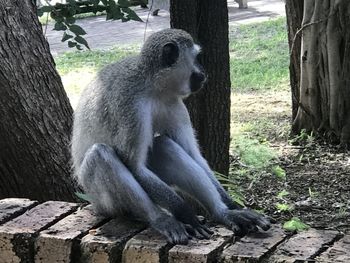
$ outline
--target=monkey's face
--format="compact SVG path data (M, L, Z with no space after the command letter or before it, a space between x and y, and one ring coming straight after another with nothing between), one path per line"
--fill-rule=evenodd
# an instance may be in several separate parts
M197 59L201 49L198 45L194 44L187 46L179 44L175 42L176 43L168 43L163 46L162 59L162 66L164 67L162 71L163 79L165 79L164 88L165 92L168 92L176 96L185 97L200 90L203 86L206 81L206 76L205 72L203 68L199 63Z

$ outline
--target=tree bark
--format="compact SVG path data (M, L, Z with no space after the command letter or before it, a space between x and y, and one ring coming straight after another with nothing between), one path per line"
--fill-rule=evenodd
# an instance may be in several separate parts
M348 62L350 58L349 48L350 44L349 38L350 2L346 0L330 1L332 0L309 0L304 2L303 10L301 46L301 59L299 64L292 60L293 66L300 69L300 76L292 75L291 78L295 78L299 77L299 92L297 112L293 121L292 129L294 133L298 133L303 129L314 132L321 135L326 135L334 142L340 142L346 144L350 142L350 107L349 94L350 90L349 81L350 75ZM292 20L291 15L287 13L289 20ZM299 6L296 12L300 12L301 7ZM295 4L297 1L289 1ZM297 32L294 27L293 32Z
M73 112L57 71L47 43L43 35L36 13L36 8L31 0L0 0L0 113L0 198L11 197L25 197L40 200L74 200L74 189L70 173L69 135L71 130Z
M230 122L230 97L229 58L228 17L227 0L221 0L214 1L208 0L194 0L182 1L170 0L171 27L180 28L188 31L202 47L202 53L200 60L206 71L208 76L208 81L204 88L197 94L191 97L186 101L194 127L197 132L197 137L203 153L213 170L217 171L224 174L228 174L229 166Z
M303 15L303 1L286 0L286 6L285 6L287 17L288 32L288 36L290 51L290 64L289 69L292 100L292 118L295 119L297 112L299 103L300 71L300 57L301 39L301 35L296 35L297 32L301 27ZM297 37L294 39L295 36Z

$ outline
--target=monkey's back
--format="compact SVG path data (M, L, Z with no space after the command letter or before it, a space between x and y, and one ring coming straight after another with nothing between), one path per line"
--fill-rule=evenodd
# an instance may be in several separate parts
M111 138L115 138L124 126L130 124L135 117L139 94L144 93L145 87L145 79L139 67L138 62L139 56L130 57L104 67L97 75L95 79L83 90L77 107L74 114L72 141L71 149L74 169L78 169L82 162L86 152L94 143L104 143L112 146L116 143L111 141Z

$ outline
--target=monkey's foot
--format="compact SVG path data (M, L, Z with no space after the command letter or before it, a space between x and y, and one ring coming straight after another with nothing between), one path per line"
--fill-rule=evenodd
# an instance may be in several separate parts
M270 220L263 215L257 213L251 210L247 209L240 209L238 210L228 210L224 216L220 223L222 223L233 230L237 236L243 236L250 232L254 232L258 231L258 226L266 232L270 227Z
M151 224L152 228L153 228L161 234L165 236L170 244L187 244L189 240L190 239L191 239L190 235L188 234L185 228L184 224L176 220L173 216L169 215L162 215Z

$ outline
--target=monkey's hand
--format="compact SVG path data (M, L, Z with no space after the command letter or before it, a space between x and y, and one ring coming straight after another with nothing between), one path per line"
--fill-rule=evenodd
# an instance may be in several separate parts
M239 209L235 210L227 210L226 212L220 220L217 220L222 223L234 231L237 236L243 236L250 232L256 232L258 229L258 227L266 231L270 228L270 220L263 215L257 213L251 210L247 209Z
M153 228L161 234L165 236L168 242L172 244L187 244L189 239L191 238L183 224L175 219L172 215L169 215L164 213L153 222L152 221L151 227Z

